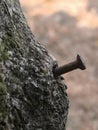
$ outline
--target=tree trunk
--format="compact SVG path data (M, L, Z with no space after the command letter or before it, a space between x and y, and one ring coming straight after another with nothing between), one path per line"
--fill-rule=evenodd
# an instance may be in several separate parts
M68 98L65 92L66 86L62 81L60 77L56 78L54 76L52 70L54 64L53 60L44 47L36 41L30 30L22 13L19 2L18 0L0 0L0 130L65 130L65 126L67 118L68 108Z

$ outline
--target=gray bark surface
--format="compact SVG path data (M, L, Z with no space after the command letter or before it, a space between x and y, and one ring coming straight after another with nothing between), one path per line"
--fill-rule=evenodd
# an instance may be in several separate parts
M62 81L60 77L56 78L54 76L52 70L54 62L53 60L47 51L35 38L32 34L29 28L21 10L20 5L18 0L0 0L0 130L65 130L65 127L67 118L68 108L68 99L67 95L65 91L66 90L66 86Z

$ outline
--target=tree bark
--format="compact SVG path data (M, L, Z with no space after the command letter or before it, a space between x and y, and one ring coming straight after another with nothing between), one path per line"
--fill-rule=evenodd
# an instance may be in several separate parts
M68 106L68 99L67 95L65 91L67 86L62 82L61 77L54 77L52 70L54 64L53 60L45 48L38 42L32 34L28 26L20 7L19 0L0 0L0 130L65 130L66 120L67 120Z

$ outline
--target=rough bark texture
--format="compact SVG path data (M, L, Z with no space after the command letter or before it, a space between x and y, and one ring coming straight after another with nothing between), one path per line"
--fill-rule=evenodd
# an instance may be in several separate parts
M65 130L65 126L67 118L68 108L68 98L66 92L65 94L66 86L62 82L60 77L55 78L52 72L53 65L54 61L43 46L36 41L30 30L22 13L18 0L0 0L0 130Z

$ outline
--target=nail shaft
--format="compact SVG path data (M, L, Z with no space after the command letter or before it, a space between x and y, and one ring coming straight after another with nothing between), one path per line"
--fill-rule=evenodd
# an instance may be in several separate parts
M63 66L54 68L53 73L54 71L54 74L56 77L63 74L71 71L77 69L81 69L82 70L86 69L86 68L82 60L81 61L81 57L78 55L77 54L77 59L74 61L70 63Z

